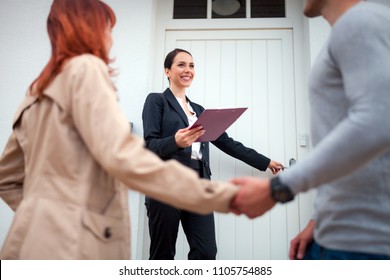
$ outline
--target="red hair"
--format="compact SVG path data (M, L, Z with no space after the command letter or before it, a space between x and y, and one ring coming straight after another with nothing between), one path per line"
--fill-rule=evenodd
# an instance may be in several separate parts
M99 0L54 0L47 20L47 27L51 45L52 52L50 60L36 80L30 85L30 94L38 94L42 99L44 90L49 85L61 70L64 61L79 55L87 53L92 54L102 59L107 65L111 62L104 44L105 32L108 23L112 28L116 22L116 18L112 9L106 4Z

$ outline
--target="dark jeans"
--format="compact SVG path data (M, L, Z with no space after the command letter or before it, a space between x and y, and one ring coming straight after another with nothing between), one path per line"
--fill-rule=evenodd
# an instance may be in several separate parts
M304 260L390 260L390 256L375 254L355 252L337 250L329 249L323 247L314 241L307 248L305 253Z

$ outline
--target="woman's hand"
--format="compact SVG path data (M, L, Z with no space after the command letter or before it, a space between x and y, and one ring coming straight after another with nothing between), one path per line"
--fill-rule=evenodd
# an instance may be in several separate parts
M271 160L268 166L268 170L269 168L273 174L277 174L279 172L284 169L283 165L280 163L276 161Z
M197 126L199 127L191 128L191 129L188 127L183 129L179 129L176 133L175 135L175 139L177 146L181 148L185 148L191 146L195 140L205 133L205 131L202 126Z

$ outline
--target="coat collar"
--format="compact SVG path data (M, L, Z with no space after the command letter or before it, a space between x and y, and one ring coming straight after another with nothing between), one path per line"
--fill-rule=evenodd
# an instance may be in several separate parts
M37 95L30 95L28 92L20 105L19 106L14 116L13 123L13 128L16 126L22 115L24 111L36 102L40 101L39 100Z

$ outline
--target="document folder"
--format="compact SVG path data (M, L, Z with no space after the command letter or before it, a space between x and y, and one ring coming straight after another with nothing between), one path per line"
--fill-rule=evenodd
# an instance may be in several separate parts
M208 109L204 110L202 114L198 118L196 122L191 126L191 128L199 126L203 126L205 133L194 142L203 142L214 141L234 123L248 108L227 108L225 109Z

